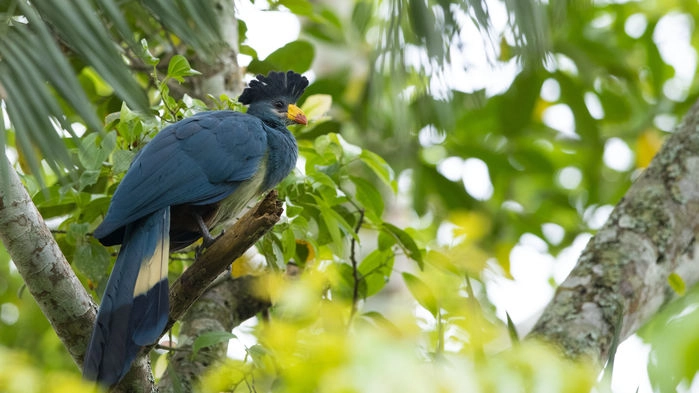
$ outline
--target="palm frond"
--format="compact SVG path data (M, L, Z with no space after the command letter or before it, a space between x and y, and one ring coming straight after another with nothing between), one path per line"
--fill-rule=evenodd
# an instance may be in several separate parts
M16 141L34 175L41 176L39 161L43 157L55 173L60 174L75 167L56 128L56 121L68 134L72 131L61 104L66 104L83 120L90 131L102 131L103 125L76 75L81 71L75 68L66 54L77 54L82 62L80 66L89 65L132 109L146 111L149 107L147 96L124 59L124 51L130 49L139 54L134 27L129 25L118 0L76 0L69 2L49 0L14 0L3 6L4 27L0 30L0 82L6 94L4 98L9 119L16 133ZM143 0L135 5L161 23L166 30L177 36L203 58L212 61L223 47L214 2L210 1L196 2L185 1Z
M33 173L40 174L38 159L34 153L34 145L43 153L52 169L59 174L59 167L72 167L71 161L62 141L50 119L63 119L62 111L46 80L42 66L32 56L39 54L50 55L51 51L37 35L26 26L18 25L9 29L0 39L0 80L6 92L5 102L8 114L16 131L18 145L25 155ZM70 72L66 77L66 84L76 77ZM91 121L98 125L92 113ZM76 81L77 91L82 91ZM61 72L55 69L54 73Z
M47 22L52 26L63 42L82 57L83 61L92 66L100 75L130 107L139 110L147 110L149 105L143 89L139 86L123 59L113 38L98 17L91 3L86 0L75 0L70 2L43 0L32 3ZM30 24L36 24L42 23L36 18L30 18Z
M182 40L194 48L198 48L209 61L213 61L224 45L221 37L217 14L212 1L166 0L142 0L143 4L158 21Z

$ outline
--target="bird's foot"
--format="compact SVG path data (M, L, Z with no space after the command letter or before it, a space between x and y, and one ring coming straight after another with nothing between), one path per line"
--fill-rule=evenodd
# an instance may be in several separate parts
M209 248L221 235L218 236L214 238L210 233L208 230L204 233L202 233L202 248Z
M202 244L196 249L195 254L195 258L198 258L202 254L205 249L207 249L215 243L218 239L222 237L224 233L223 230L218 236L214 237L207 231L204 233L202 233Z
M200 215L194 213L194 216L199 227L203 243L201 248L207 248L211 246L216 240L220 235L218 237L214 238L211 234L206 224Z

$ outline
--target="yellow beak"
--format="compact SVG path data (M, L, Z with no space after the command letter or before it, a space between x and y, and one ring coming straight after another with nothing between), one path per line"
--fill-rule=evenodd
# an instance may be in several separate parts
M288 119L289 119L298 124L307 125L307 119L305 114L300 108L293 104L288 105L287 115Z

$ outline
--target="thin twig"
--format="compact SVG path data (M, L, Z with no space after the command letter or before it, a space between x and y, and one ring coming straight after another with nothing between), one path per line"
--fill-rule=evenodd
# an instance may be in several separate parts
M356 237L352 237L351 244L351 250L350 259L352 266L353 282L353 290L352 307L350 316L349 321L352 320L357 311L359 299L359 285L362 278L358 270L358 264L356 258L356 246L357 242ZM362 225L364 218L364 210L359 208L359 217L356 224L355 228L355 232L357 235Z

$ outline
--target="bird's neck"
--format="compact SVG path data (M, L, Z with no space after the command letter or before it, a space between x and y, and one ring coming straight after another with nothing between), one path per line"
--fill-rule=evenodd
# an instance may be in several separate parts
M273 187L286 177L291 171L295 167L298 155L298 147L295 139L289 130L283 126L265 127L268 142L267 171L264 182L263 188L267 190Z

